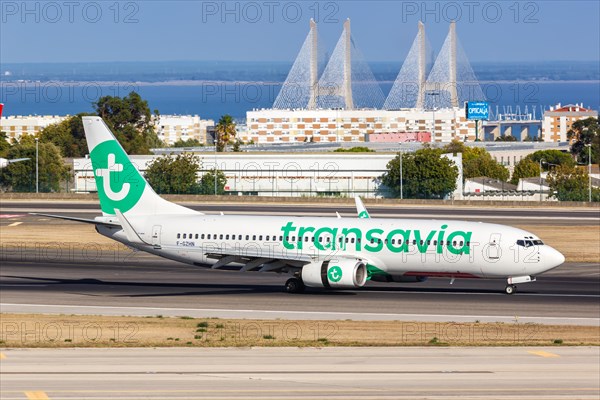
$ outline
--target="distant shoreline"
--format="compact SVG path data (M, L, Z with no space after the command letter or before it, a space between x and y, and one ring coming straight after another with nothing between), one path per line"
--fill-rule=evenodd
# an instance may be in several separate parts
M13 86L17 84L25 85L54 84L61 86L84 86L88 85L105 86L195 86L218 85L258 85L262 86L271 85L275 86L283 84L285 82L265 81L237 81L215 80L178 80L158 81L154 82L148 81L75 81L53 80L41 81L21 80L7 81L0 81L0 86ZM481 84L511 84L509 83L524 84L530 83L539 84L600 84L600 80L499 80L489 81L483 80L478 82ZM394 81L385 80L376 82L380 84L393 84Z

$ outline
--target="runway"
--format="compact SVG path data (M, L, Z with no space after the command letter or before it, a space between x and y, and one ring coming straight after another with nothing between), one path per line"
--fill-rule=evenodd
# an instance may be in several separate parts
M292 295L282 292L287 275L213 270L185 265L142 253L106 251L91 258L82 257L82 250L72 250L48 258L49 254L33 249L23 252L13 249L4 249L0 274L1 312L34 312L78 314L125 315L163 315L203 317L275 319L387 320L480 322L532 322L552 324L600 325L600 264L566 264L538 278L537 282L520 285L517 293L511 296L503 294L504 281L472 280L457 280L451 286L448 279L431 279L424 283L390 284L371 282L361 290L331 291L312 289L302 295Z
M372 217L403 218L418 218L480 220L488 222L497 222L505 224L514 224L534 221L538 224L561 224L565 225L588 224L600 224L600 208L575 209L561 208L519 208L439 206L389 205L366 205ZM335 216L336 211L344 217L356 217L356 210L354 206L338 204L318 204L314 205L300 204L264 204L249 203L227 204L209 204L185 203L184 205L195 210L208 213L217 213L275 215ZM87 218L92 218L100 214L99 204L95 202L76 202L54 201L43 202L17 201L2 201L0 211L4 213L25 214L31 212L52 213Z
M1 350L4 358L1 362L2 380L0 397L5 400L28 399L183 399L308 399L319 398L342 399L472 399L597 399L600 394L600 351L599 347L499 348L373 348L228 348L200 349L190 348L144 349L76 349L66 350L44 349Z

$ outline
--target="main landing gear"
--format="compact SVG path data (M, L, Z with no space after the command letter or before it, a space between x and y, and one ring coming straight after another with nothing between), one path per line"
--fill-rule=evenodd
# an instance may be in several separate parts
M304 292L305 288L305 286L302 280L294 277L287 280L285 284L285 289L287 293L300 293Z

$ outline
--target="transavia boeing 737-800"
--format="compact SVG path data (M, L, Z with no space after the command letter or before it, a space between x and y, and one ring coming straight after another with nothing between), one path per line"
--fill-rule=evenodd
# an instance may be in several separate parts
M565 260L564 256L531 233L517 228L494 224L448 220L400 219L371 218L361 202L357 200L359 218L265 216L207 215L167 201L157 195L131 162L128 156L100 117L82 117L103 216L87 219L37 214L94 224L99 233L133 248L163 257L201 267L234 269L290 274L284 288L291 293L302 292L305 286L332 289L362 288L369 280L389 282L421 282L429 277L506 279L506 293L513 294L517 284L535 281L537 275L561 265Z

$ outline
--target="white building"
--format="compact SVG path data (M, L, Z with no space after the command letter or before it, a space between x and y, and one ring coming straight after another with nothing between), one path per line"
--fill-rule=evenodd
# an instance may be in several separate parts
M258 143L323 142L364 142L365 135L377 133L420 132L432 132L432 142L449 142L453 139L475 141L475 122L466 120L464 109L458 108L431 110L410 109L394 110L357 109L350 110L342 109L294 110L267 109L247 111L247 131L242 141ZM481 127L479 136L483 139L483 131Z
M59 123L70 116L4 116L0 118L0 131L6 132L9 142L13 139L19 141L22 135L30 135L34 136L40 133L42 129L52 124Z
M579 120L586 119L591 117L598 118L598 112L594 110L588 109L583 107L583 104L573 104L562 106L559 103L558 105L545 112L544 115L542 125L542 132L544 141L549 142L564 142L568 140L567 133L571 128L573 123Z
M207 130L215 125L214 120L203 120L197 115L192 116L188 115L160 115L158 118L154 118L155 128L157 135L165 144L170 145L179 140L197 139L202 144L207 144Z
M196 153L202 163L199 178L206 172L214 169L216 161L217 168L225 173L227 180L225 191L235 195L286 196L340 196L353 197L357 195L365 197L380 197L384 196L379 180L380 176L387 171L387 163L397 155L394 153L281 153ZM75 158L73 162L75 181L74 190L83 192L96 191L91 162L89 158ZM447 156L459 166L459 176L457 180L457 189L453 195L456 200L462 198L462 159L460 153L457 158L449 154ZM160 156L153 155L143 156L134 156L130 158L138 170L144 172L151 161Z

